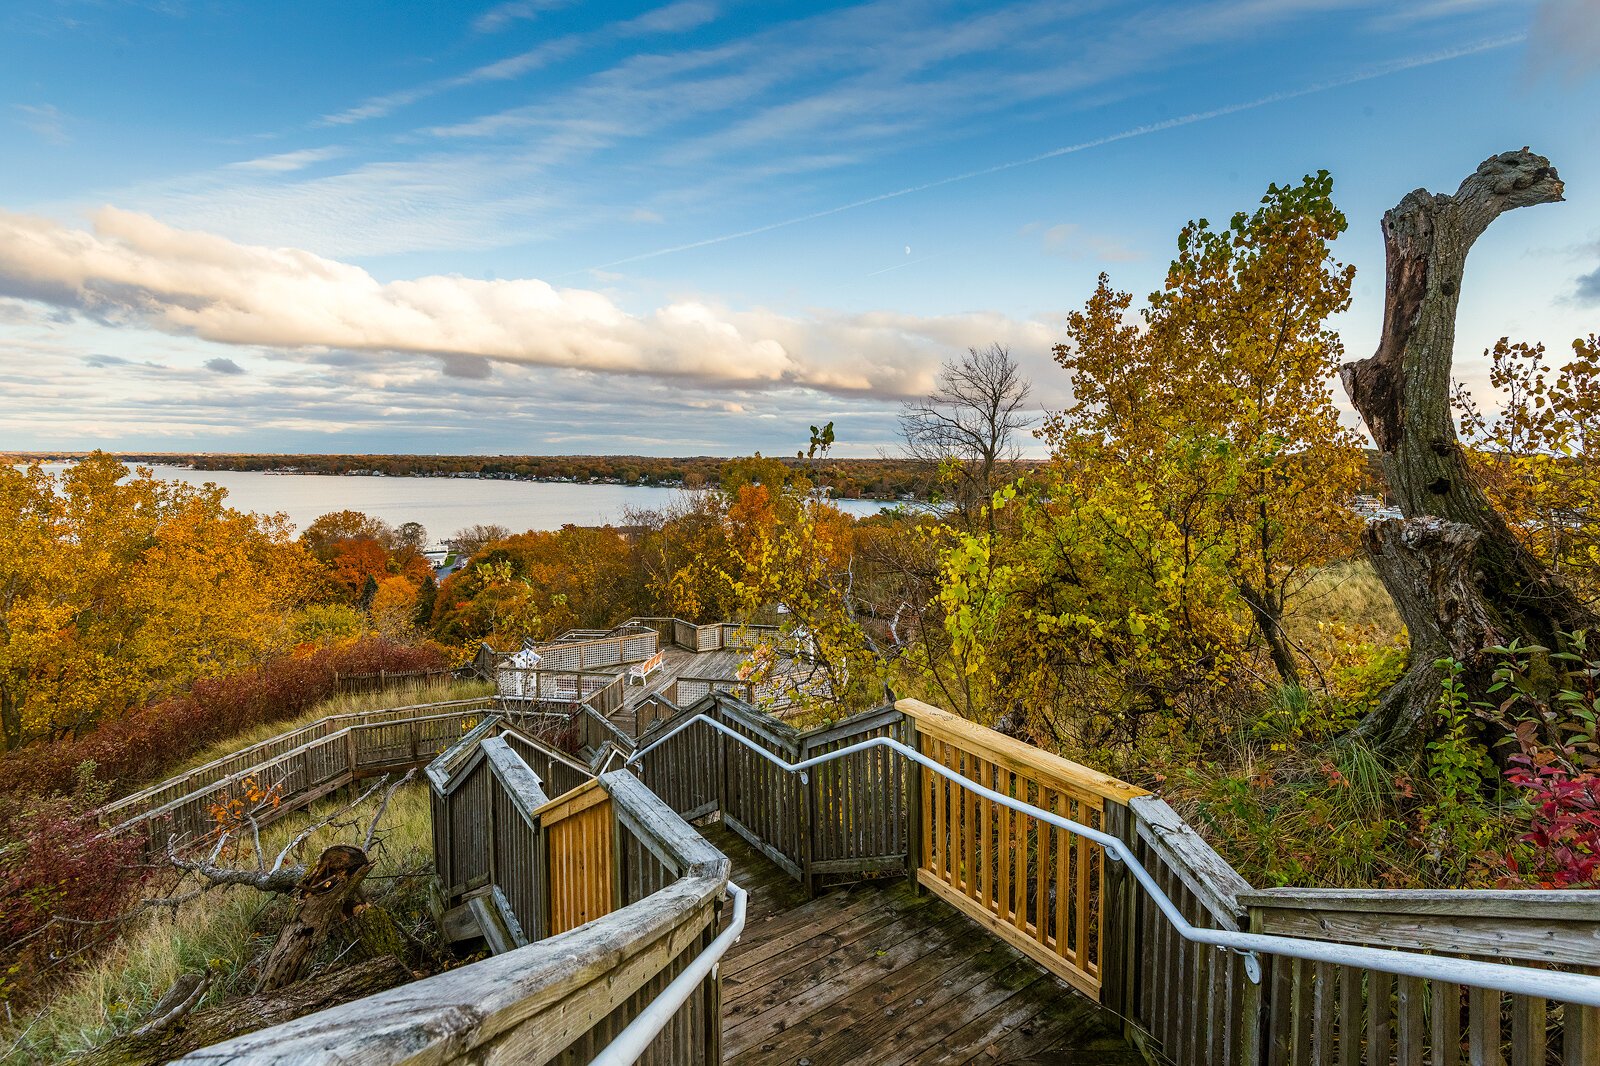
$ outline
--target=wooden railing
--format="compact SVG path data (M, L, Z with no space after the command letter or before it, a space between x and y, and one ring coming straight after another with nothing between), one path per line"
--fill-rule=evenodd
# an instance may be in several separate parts
M112 824L124 823L142 813L162 807L197 790L259 767L273 758L352 726L407 721L418 717L460 712L476 715L488 709L491 703L489 697L418 704L368 711L331 715L310 724L292 729L171 777L107 804L100 811L102 819Z
M636 627L630 631L590 640L534 645L533 650L541 656L541 668L549 670L582 670L605 666L614 666L648 659L659 650L659 634L649 627Z
M934 773L919 773L918 882L1091 997L1099 997L1104 929L1104 852L1098 844L984 798ZM994 791L1094 829L1106 830L1106 804L1124 805L1144 791L911 699L896 705L914 724L916 749L946 767Z
M251 787L277 796L277 803L262 811L257 820L263 823L281 818L363 778L420 767L458 741L462 735L480 723L488 712L481 706L455 708L442 713L394 721L356 722L199 786L160 805L142 810L111 827L114 834L143 833L146 854L159 853L171 837L192 841L204 839L215 831L215 813Z
M350 726L269 760L294 762L296 796L312 796L343 773L400 763L431 744L440 753L430 766L440 884L450 907L474 900L498 920L505 955L331 1012L222 1046L283 1061L282 1048L361 1049L360 1061L403 1061L398 1043L435 1062L507 1057L522 1061L585 1061L711 940L727 865L684 821L711 813L808 887L899 873L1123 1017L1126 1033L1154 1063L1252 1065L1461 1063L1591 1066L1600 1062L1600 1010L1337 965L1204 947L1178 927L1289 936L1355 951L1377 947L1582 971L1600 962L1600 895L1582 892L1438 893L1253 890L1164 802L1128 784L911 700L802 733L728 696L714 693L649 727L636 748L587 707L573 721L593 719L597 756L637 751L628 768L587 779L584 764L495 719L474 722L466 712ZM713 1061L717 1034L714 972L651 1053L663 1062Z
M435 852L450 904L466 897L483 900L508 932L506 949L490 959L197 1052L183 1062L214 1063L359 1061L365 1063L584 1063L620 1033L714 940L730 863L627 771L611 772L550 801L536 772L517 753L518 740L489 735L498 724L489 722L440 755L427 769L434 796ZM638 1061L651 1064L717 1063L720 1056L719 985L714 971L700 982ZM519 745L536 752L545 746L524 736Z
M536 814L545 831L549 870L549 931L556 934L573 929L612 911L613 823L610 794L596 779L542 807Z
M1155 1063L1256 1066L1443 1063L1458 1066L1463 1050L1472 1063L1600 1066L1600 1010L1578 1007L1316 963L1265 956L1265 980L1251 978L1252 958L1187 940L1120 862L1108 861L1102 844L996 802L879 748L813 767L805 776L787 772L733 738L707 727L676 728L702 714L790 764L879 735L890 736L988 790L1121 839L1183 918L1198 929L1269 933L1467 957L1520 959L1579 971L1600 965L1600 893L1323 893L1299 888L1256 892L1164 802L1128 784L911 700L802 734L715 693L640 736L639 775L672 806L692 818L720 808L725 823L808 886L909 869L919 884L1125 1019L1125 1032ZM860 778L843 784L828 778L836 765ZM896 839L905 858L881 854ZM1515 922L1519 902L1538 910Z
M770 644L782 652L794 654L804 650L804 642L787 633L779 626L725 622L716 622L698 625L671 617L633 617L623 625L646 627L658 633L661 639L679 648L697 653L721 650L751 650L762 644Z
M1272 1066L1341 1063L1364 1051L1370 1062L1457 1062L1463 1048L1471 1063L1600 1063L1600 1008L1553 1004L1540 997L1511 995L1444 982L1391 976L1377 971L1274 959L1270 968L1271 1035L1264 1060ZM1511 960L1566 967L1600 966L1600 902L1569 891L1422 891L1275 889L1241 894L1253 931L1498 961Z

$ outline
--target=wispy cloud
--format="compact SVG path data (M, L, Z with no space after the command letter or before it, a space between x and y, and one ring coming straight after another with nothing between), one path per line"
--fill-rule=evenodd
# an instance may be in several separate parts
M473 29L480 33L494 33L502 31L519 22L536 18L541 13L567 6L573 0L508 0L493 6L478 16L473 23Z
M329 146L320 148L304 149L251 159L231 164L230 169L276 173L287 173L301 170L318 163L337 158L347 150L340 146Z
M1383 64L1301 88L1273 93L1254 99L1148 123L1023 158L912 185L759 226L612 260L589 269L605 269L759 235L945 186L984 177L1113 144L1273 105L1409 70L1510 46L1525 40L1527 35L1517 34Z
M29 105L17 104L12 106L19 116L18 122L49 144L60 146L70 143L71 139L66 130L67 116L52 104Z
M680 0L631 19L613 22L595 31L552 37L528 49L473 68L461 74L438 79L416 86L372 97L348 109L322 116L318 124L326 126L343 126L383 117L413 104L450 91L490 82L513 80L573 56L595 44L613 39L686 32L716 19L718 7L704 0ZM497 29L562 4L552 3L511 3L493 9L478 20L479 32L494 32L482 26L486 19Z

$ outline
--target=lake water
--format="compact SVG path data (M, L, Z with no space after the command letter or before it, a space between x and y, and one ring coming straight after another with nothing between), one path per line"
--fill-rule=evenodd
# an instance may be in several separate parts
M593 525L621 522L625 509L658 509L680 496L680 490L669 488L464 479L310 475L231 471L201 471L169 466L155 466L158 478L202 484L210 481L227 490L229 504L239 510L285 514L301 530L324 513L345 509L363 512L397 526L412 520L425 525L432 540L439 540L473 524L497 524L514 531L557 529L566 524ZM844 500L837 502L848 514L870 515L892 504L878 501ZM45 464L46 470L59 471L64 464Z

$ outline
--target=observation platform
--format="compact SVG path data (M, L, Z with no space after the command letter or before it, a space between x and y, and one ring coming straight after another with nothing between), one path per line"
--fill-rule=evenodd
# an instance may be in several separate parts
M733 862L732 880L751 894L745 932L721 963L723 1061L758 1066L807 1062L812 1066L919 1064L1144 1064L1145 1060L1121 1038L1121 1021L931 894L918 895L904 877L867 881L825 892L810 900L793 878L720 823L701 826L701 834Z

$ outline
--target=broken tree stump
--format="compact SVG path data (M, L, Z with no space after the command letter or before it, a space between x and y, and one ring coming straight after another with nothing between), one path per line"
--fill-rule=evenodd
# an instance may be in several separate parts
M300 979L305 973L318 950L339 926L352 916L362 901L360 886L373 864L361 848L347 845L335 845L326 849L294 890L295 912L282 929L264 965L258 989L263 992L282 988Z
M1561 634L1594 626L1598 619L1519 540L1473 478L1456 433L1449 396L1458 307L1466 258L1475 241L1498 216L1513 209L1561 201L1564 187L1550 160L1524 149L1490 157L1450 195L1414 190L1382 218L1387 266L1383 327L1376 355L1341 368L1344 386L1379 450L1388 484L1407 519L1437 519L1475 534L1475 539L1430 525L1408 534L1390 529L1368 538L1369 555L1411 633L1411 670L1359 728L1369 742L1392 755L1421 750L1429 719L1416 713L1423 686L1418 667L1432 670L1432 662L1446 652L1467 665L1471 679L1485 676L1481 655L1493 643L1514 640L1555 649L1562 645ZM1448 563L1461 571L1453 578L1438 569ZM1471 620L1465 631L1453 632L1465 620ZM1423 594L1424 585L1441 591Z

